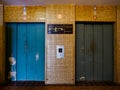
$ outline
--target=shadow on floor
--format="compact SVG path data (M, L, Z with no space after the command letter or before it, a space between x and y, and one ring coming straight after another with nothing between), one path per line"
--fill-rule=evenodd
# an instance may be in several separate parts
M61 85L52 85L54 84L50 85L45 85L45 83L44 82L36 81L14 81L12 82L5 82L0 84L0 86L120 86L120 84L117 84L113 82L90 82L84 81L78 82L74 85L65 84Z
M112 82L79 82L74 85L45 85L44 82L28 82L24 81L26 82L5 82L0 84L0 90L120 90L120 85L118 84L116 84Z

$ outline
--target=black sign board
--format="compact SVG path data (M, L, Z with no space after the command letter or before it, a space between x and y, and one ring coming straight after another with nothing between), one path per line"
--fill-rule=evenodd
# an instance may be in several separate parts
M48 24L47 27L47 33L50 34L72 34L73 32L73 24Z

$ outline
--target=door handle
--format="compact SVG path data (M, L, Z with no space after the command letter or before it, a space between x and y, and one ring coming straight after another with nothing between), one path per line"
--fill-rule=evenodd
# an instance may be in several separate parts
M36 61L40 60L39 59L39 53L36 53L35 58L36 56Z

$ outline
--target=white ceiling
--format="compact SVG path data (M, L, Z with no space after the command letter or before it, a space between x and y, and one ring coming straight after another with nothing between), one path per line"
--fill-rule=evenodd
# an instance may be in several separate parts
M0 3L4 3L4 5L29 5L27 6L32 5L43 5L43 6L47 4L78 4L82 5L80 4L85 5L116 5L120 4L120 0L0 0Z

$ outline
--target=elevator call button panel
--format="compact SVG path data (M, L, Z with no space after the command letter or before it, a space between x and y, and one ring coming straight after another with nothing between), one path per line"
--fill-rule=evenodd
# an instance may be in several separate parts
M56 48L56 58L60 59L64 58L64 45L57 45Z

